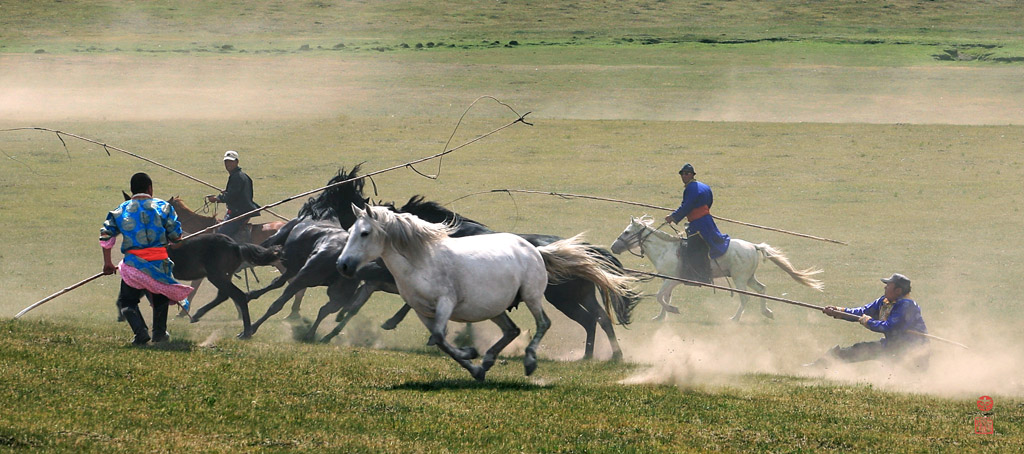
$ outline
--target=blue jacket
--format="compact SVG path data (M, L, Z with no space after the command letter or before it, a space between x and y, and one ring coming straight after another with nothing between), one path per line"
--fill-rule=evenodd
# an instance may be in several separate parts
M923 333L927 333L927 328L923 319L920 308L915 301L907 298L902 298L893 303L891 310L887 317L883 317L881 313L888 300L883 296L864 306L857 308L846 308L845 312L856 316L867 315L873 318L865 325L869 330L884 334L883 343L887 349L902 345L925 343L929 340L925 337L909 333L906 330L912 330Z
M675 210L671 215L674 220L678 223L694 209L705 205L710 209L713 204L713 194L709 186L693 179L684 189L683 198L680 207Z

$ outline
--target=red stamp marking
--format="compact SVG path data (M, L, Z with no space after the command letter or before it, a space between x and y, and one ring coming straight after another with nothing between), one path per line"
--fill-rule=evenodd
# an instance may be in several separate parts
M982 396L978 398L977 403L977 407L979 411L983 412L987 412L991 411L994 407L994 402L991 397L986 395L987 396Z
M974 434L990 435L994 434L994 420L990 417L976 417L974 421Z

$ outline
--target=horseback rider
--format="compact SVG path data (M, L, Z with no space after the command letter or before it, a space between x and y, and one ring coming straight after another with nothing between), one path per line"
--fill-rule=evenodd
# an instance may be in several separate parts
M211 203L225 203L227 207L227 213L223 219L226 221L257 209L260 207L253 200L253 185L252 180L239 166L239 157L238 152L230 150L225 152L223 159L225 169L230 173L226 188L220 195L207 195L206 200ZM223 225L219 228L218 232L239 240L236 236L243 224L247 223L249 218L259 216L258 212L252 215L246 216L246 220L241 220Z
M725 254L730 242L729 236L721 233L709 211L713 203L713 195L709 186L696 180L694 167L687 162L678 172L685 187L681 204L675 211L664 218L667 223L679 223L685 217L688 222L686 229L687 248L680 250L681 277L707 283L712 283L710 259L717 258Z
M108 214L100 232L99 239L103 254L103 275L113 274L120 266L122 280L117 302L123 317L129 324L134 334L133 345L143 345L151 340L155 343L167 341L169 337L166 328L168 305L175 301L183 301L193 289L174 280L172 273L173 262L169 259L166 247L181 238L182 232L175 211L169 203L153 197L152 179L146 173L135 173L130 181L132 196ZM152 295L153 315L151 336L137 305L146 291ZM119 233L123 236L121 248L124 258L118 267L114 265L111 258L111 250Z

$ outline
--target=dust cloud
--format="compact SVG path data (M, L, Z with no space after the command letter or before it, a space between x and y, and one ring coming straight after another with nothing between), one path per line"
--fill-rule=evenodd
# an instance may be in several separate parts
M743 335L743 330L756 330L756 327L723 326L729 340L695 339L680 333L667 324L658 329L646 343L629 346L626 359L645 366L636 373L620 381L624 385L647 384L665 384L677 386L683 389L726 388L734 385L739 375L753 373L780 374L838 382L870 384L879 389L902 392L919 393L955 398L988 394L1015 396L1024 395L1024 380L1019 373L1024 367L1022 344L1007 342L1005 335L986 336L977 332L969 338L969 349L934 340L930 342L930 356L927 369L921 370L909 364L872 361L848 364L834 361L823 367L807 367L800 363L810 363L825 354L826 348L816 352L801 345L816 345L811 334L769 342L755 336ZM857 341L872 341L882 336L864 330L864 335ZM954 333L964 333L970 331L954 329L942 324L944 330Z

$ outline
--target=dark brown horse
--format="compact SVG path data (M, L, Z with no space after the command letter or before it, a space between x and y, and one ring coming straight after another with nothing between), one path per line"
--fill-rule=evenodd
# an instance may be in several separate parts
M174 208L183 231L187 234L204 230L222 221L214 216L201 215L190 209L180 197L174 196L168 199L168 203ZM272 236L287 223L283 221L276 221L260 224L251 224L247 223L240 229L234 240L244 243L260 244ZM288 318L292 319L300 317L299 311L304 293L304 289L296 292L290 314ZM193 298L202 282L202 278L192 282L191 286L195 289L189 296L190 300ZM278 262L274 266L278 268L279 272L284 273L284 267ZM183 311L179 316L184 316Z

